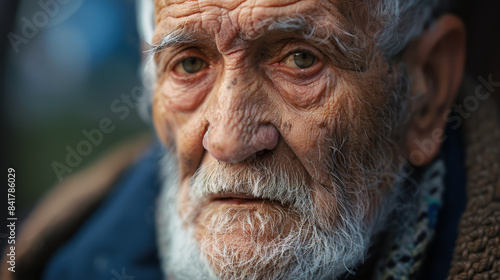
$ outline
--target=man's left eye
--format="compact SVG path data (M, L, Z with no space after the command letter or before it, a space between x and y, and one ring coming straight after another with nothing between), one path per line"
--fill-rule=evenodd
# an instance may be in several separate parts
M316 61L316 57L311 54L304 52L297 52L288 56L284 59L283 63L290 67L299 69L303 69L311 67L315 62Z
M197 57L190 57L188 58L183 60L174 67L174 71L181 74L193 74L198 72L202 70L206 65L205 61Z

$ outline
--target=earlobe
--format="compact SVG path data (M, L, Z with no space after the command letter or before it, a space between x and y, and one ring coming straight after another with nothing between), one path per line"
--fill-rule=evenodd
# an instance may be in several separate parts
M408 151L408 159L415 166L424 166L430 163L437 155L443 141L443 135L448 113L454 101L461 82L465 63L465 27L458 17L451 15L444 15L431 27L422 34L418 40L413 43L404 55L404 61L408 67L408 71L412 78L413 90L411 104L411 119L406 136L406 144Z

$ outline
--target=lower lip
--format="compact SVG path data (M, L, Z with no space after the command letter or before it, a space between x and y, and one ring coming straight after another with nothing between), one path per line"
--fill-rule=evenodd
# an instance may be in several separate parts
M226 204L241 205L243 204L248 205L253 204L251 205L259 204L263 204L265 201L262 199L247 199L233 198L230 198L226 199L217 199L213 201L216 202Z

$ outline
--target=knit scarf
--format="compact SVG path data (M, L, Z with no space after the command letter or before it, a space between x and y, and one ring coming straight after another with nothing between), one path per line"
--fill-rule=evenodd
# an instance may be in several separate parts
M423 172L420 182L418 182L416 187L420 190L417 195L418 202L413 211L404 217L405 227L387 244L388 252L376 265L375 279L391 280L392 279L415 279L422 265L427 246L432 240L434 234L438 213L441 207L442 201L442 195L444 191L444 181L446 170L443 157L439 157L428 167Z

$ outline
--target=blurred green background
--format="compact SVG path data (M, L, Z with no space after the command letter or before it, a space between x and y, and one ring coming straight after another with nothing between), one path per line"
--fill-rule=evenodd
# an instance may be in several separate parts
M58 162L71 168L74 173L90 164L112 146L132 135L151 130L141 119L134 108L130 108L130 114L122 120L112 109L112 104L123 106L122 95L130 95L135 86L140 86L139 65L141 58L141 41L137 33L135 19L135 0L70 0L48 1L44 3L52 2L53 6L44 6L35 1L19 1L13 29L8 33L7 54L3 79L5 90L3 105L5 117L10 129L9 136L11 144L8 148L7 164L15 168L17 175L17 211L29 211L42 195L59 182L52 163ZM77 150L79 142L86 139L81 130L99 129L99 122L104 118L109 118L115 126L114 132L104 135L100 145L92 145L92 149L88 156L83 156L80 164L73 168L66 164L67 148ZM65 179L70 172L62 172Z

